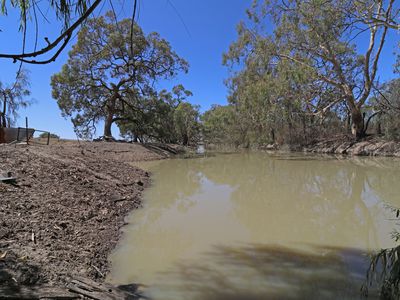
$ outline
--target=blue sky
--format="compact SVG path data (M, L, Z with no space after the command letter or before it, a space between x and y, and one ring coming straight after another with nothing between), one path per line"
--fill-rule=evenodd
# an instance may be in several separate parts
M222 55L236 38L236 25L242 20L246 19L245 11L250 5L253 0L204 0L200 1L176 0L140 0L138 22L145 32L158 31L161 36L169 41L175 51L190 63L189 74L182 74L170 82L160 83L160 87L170 87L180 82L195 95L189 101L201 105L203 111L207 109L214 103L222 104L226 103L227 90L223 82L229 75L226 67L222 66ZM32 97L35 101L28 109L20 111L20 118L17 125L23 126L25 115L29 118L30 126L39 129L51 131L65 138L75 138L71 123L63 118L55 101L51 96L50 78L52 74L59 72L62 65L66 62L68 50L75 41L72 41L56 62L48 65L24 65L30 72ZM21 36L17 34L18 22L16 15L11 10L8 17L0 17L0 49L1 53L16 51L21 48ZM393 78L392 67L394 60L393 53L397 47L398 33L392 32L388 38L385 49L382 55L382 62L379 75L383 79ZM18 67L9 60L0 59L0 81L11 82ZM120 18L131 15L131 1L124 0L112 1ZM59 29L51 21L51 24L40 23L41 34L39 42L46 36L50 38L56 35ZM109 6L108 1L101 11L96 11L95 15L106 12ZM114 129L113 133L118 137L118 131ZM98 134L103 132L99 126ZM28 40L28 44L32 44L32 40Z

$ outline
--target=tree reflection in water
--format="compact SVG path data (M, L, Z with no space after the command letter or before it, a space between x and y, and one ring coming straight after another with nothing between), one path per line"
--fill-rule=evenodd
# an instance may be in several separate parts
M186 299L229 300L276 299L360 299L360 288L365 278L368 257L360 250L345 248L311 248L300 250L291 249L284 247L255 244L250 244L239 247L218 246L204 256L201 263L193 264L193 262L179 263L171 270L162 274L158 279L159 284L152 288L150 297L157 299ZM376 298L376 293L370 290L370 299Z

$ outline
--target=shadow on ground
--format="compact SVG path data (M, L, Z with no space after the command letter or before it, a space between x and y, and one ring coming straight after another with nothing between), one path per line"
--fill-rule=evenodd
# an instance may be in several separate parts
M21 266L15 270L11 270L6 268L5 264L0 262L0 299L38 299L38 295L37 291L33 289L29 283L29 279L32 278L32 279L37 278L39 273L39 269L33 266Z

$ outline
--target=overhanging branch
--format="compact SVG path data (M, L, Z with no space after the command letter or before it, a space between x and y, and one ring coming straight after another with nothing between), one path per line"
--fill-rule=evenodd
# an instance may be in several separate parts
M55 60L66 46L69 41L71 37L73 32L86 20L95 9L103 0L96 0L77 21L73 24L58 37L54 42L50 43L45 47L37 51L26 53L20 53L8 54L0 53L0 58L6 58L13 59L14 62L18 61L22 61L26 63L37 64L46 64L51 62ZM28 59L35 57L43 55L49 52L55 48L60 45L60 48L56 52L50 59L37 61L38 60Z

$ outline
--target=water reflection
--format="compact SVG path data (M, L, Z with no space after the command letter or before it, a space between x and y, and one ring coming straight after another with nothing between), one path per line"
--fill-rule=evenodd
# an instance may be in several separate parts
M283 247L258 244L250 244L245 246L235 247L229 247L223 246L215 247L209 252L203 255L201 262L180 262L171 269L160 276L160 280L152 289L149 296L158 299L205 299L218 300L287 299L360 299L360 287L363 282L366 270L365 266L368 259L360 250L344 248L327 248L321 247L315 248L309 247L305 250L297 250ZM370 300L377 297L373 292L369 294Z
M268 270L288 279L294 293L312 293L313 289L302 290L315 279L314 273L347 283L349 273L360 271L355 267L361 260L360 255L344 255L348 249L359 249L363 252L393 246L390 235L394 225L390 209L385 204L400 207L398 178L400 174L399 162L392 159L339 159L298 155L236 154L197 159L164 161L153 168L153 187L146 191L144 209L132 214L125 236L117 250L111 257L113 269L109 280L115 283L141 282L155 286L164 293L172 288L159 285L175 277L176 293L187 293L185 286L189 284L192 288L211 285L207 278L213 278L212 282L219 282L216 277L224 278L238 287L243 287L237 298L244 292L249 300L255 290L252 282L262 282L272 294L271 284L275 284L274 277L264 276L264 261L270 259ZM240 264L223 262L222 265L233 265L222 273L209 267L218 264L221 257L230 257L226 252L240 253L256 262L250 269ZM184 274L184 270L190 274L191 270L200 276L196 285L189 280L192 276L171 276L171 274ZM304 253L304 245L314 246L312 253ZM214 292L212 299L223 299L224 295ZM297 267L285 274L283 266ZM285 285L280 278L276 284L284 290ZM251 245L247 248L238 248L237 243ZM304 267L305 273L298 272L297 265ZM323 297L330 298L332 292L327 290ZM196 299L191 296L182 296L182 299ZM267 245L281 245L277 249ZM290 273L297 278L290 279ZM233 289L229 287L224 293Z

